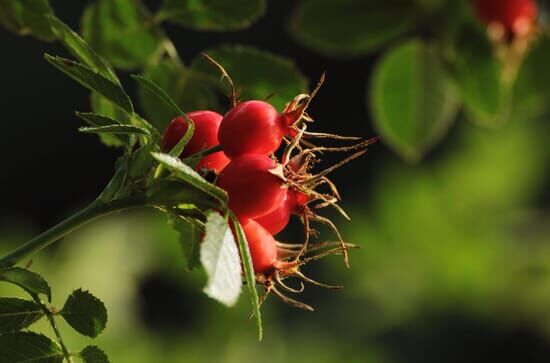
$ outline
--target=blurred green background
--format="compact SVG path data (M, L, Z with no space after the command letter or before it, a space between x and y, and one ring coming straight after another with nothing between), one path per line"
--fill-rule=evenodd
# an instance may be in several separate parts
M254 321L248 320L249 302L243 295L237 307L229 310L200 293L206 279L202 271L185 272L177 237L159 212L140 211L103 219L78 231L33 258L32 269L44 275L53 287L55 305L62 305L65 296L78 287L90 290L104 301L110 314L107 329L96 341L115 362L376 362L548 362L550 357L550 115L538 112L514 112L501 127L483 128L469 121L468 110L458 112L449 131L420 163L407 163L381 144L373 146L365 158L338 171L333 179L342 187L343 205L352 217L351 223L333 215L346 239L362 246L352 253L350 271L336 257L308 266L307 272L320 281L345 284L345 290L334 293L309 286L301 298L317 308L315 313L299 312L271 298L264 306L265 339L257 343ZM1 80L5 91L1 99L4 166L1 178L0 253L9 250L91 200L108 179L117 151L103 148L93 136L77 135L72 110L87 108L87 94L43 63L40 54L45 50L57 51L59 47L0 31L0 42L7 50ZM293 59L308 78L315 80L322 70L328 70L327 84L309 110L317 122L315 130L363 136L375 136L371 112L365 106L365 84L385 48L369 50L344 59L308 47L287 32L293 1L270 2L265 15L248 29L232 33L209 33L175 27L166 29L186 61L203 49L227 42L258 46ZM52 2L57 15L78 29L83 5ZM60 323L70 347L82 347L89 342ZM550 85L541 90L542 81L528 90L540 98L538 104L549 105ZM300 238L297 224L279 237L289 243ZM0 296L21 296L19 291L0 283ZM550 75L547 63L537 78L547 79ZM50 331L44 322L37 323L37 330Z

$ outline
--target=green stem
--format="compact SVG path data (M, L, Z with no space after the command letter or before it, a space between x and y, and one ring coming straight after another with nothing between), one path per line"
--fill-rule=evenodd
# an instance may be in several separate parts
M50 245L71 232L88 223L100 217L123 210L128 209L147 206L146 200L142 197L136 198L129 198L117 200L107 203L97 200L88 206L46 231L35 237L9 253L0 258L0 269L12 267L24 258Z
M68 363L73 363L72 358L70 352L65 344L57 325L57 324L53 315L49 308L45 305L37 295L31 294L34 301L39 305L46 316L55 334L60 346L64 356Z

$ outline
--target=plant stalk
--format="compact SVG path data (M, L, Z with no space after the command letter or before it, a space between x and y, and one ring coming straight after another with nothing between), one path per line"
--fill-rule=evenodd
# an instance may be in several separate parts
M73 363L70 352L65 344L54 317L52 313L49 309L40 299L37 295L31 294L34 301L39 305L46 316L48 321L50 324L55 334L64 356L68 363Z
M123 210L147 206L145 198L141 196L139 197L121 199L106 203L98 200L46 231L28 241L19 247L0 258L0 269L12 267L24 258L37 252L50 245L71 232L92 221L100 217Z

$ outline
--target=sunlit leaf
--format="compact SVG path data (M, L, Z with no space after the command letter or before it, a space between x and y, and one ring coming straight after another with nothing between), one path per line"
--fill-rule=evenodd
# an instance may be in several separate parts
M240 294L242 285L241 268L241 263L237 246L227 220L216 212L210 211L207 216L207 220L205 228L205 234L200 251L200 260L208 276L208 281L204 291L210 297L228 306L233 306L236 302Z
M17 285L30 293L34 295L38 295L42 294L46 296L50 302L51 298L51 291L50 287L44 278L37 274L26 269L16 267L5 269L6 270L0 270L0 281L5 281Z
M95 49L117 67L123 69L134 69L144 66L153 58L162 54L162 42L159 34L151 25L151 20L148 12L139 1L117 0L99 0L90 4L84 12L82 23L82 35L91 45Z
M126 134L133 134L150 136L149 132L145 129L136 126L115 124L110 125L94 127L85 127L79 128L79 131L85 133L97 133Z
M296 38L304 44L325 54L339 57L361 55L372 51L386 44L411 29L416 21L416 1L407 0L304 0L298 6L291 19L291 29Z
M432 48L418 40L412 40L393 49L385 55L375 69L374 76L369 95L374 117L374 124L384 142L390 146L398 153L410 161L417 161L424 153L444 136L455 117L457 109L457 102L450 83L447 78L438 56Z
M22 35L32 35L42 40L51 41L55 39L55 35L52 31L48 17L49 15L53 15L53 11L50 6L48 0L0 0L0 24L9 30Z
M59 57L54 57L46 54L45 59L58 69L85 87L100 94L128 113L133 113L133 107L130 99L122 87L84 65L80 63Z
M146 69L144 76L159 86L174 102L181 110L189 112L195 110L206 109L215 110L219 109L218 95L216 93L216 85L217 81L186 68L169 59L167 59ZM149 91L146 86L140 84L138 88L138 96L145 113L149 119L153 122L156 127L163 130L170 121L179 114L174 112L175 108Z
M291 60L268 52L245 46L224 46L207 50L204 52L221 64L232 78L241 95L241 100L256 99L265 99L270 96L269 102L280 110L297 95L307 91L307 80ZM226 83L220 81L221 76L219 70L211 64L204 57L200 56L192 64L192 69L201 73L210 75L215 82L227 95L228 91Z
M157 16L162 19L166 19L174 23L199 30L211 30L218 31L237 30L247 27L264 14L266 7L266 0L164 0L163 5Z

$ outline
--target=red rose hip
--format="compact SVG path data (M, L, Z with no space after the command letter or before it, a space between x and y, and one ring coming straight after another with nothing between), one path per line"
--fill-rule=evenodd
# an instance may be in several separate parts
M216 112L205 110L190 112L186 114L195 124L195 128L194 133L191 139L184 149L180 156L184 158L211 147L215 146L219 144L217 135L220 124L223 117ZM187 123L184 117L180 116L173 119L166 128L164 132L161 146L164 151L168 151L174 147L181 139L187 130ZM205 168L213 170L218 174L230 161L223 152L220 151L206 156L200 160L196 168L198 169Z

